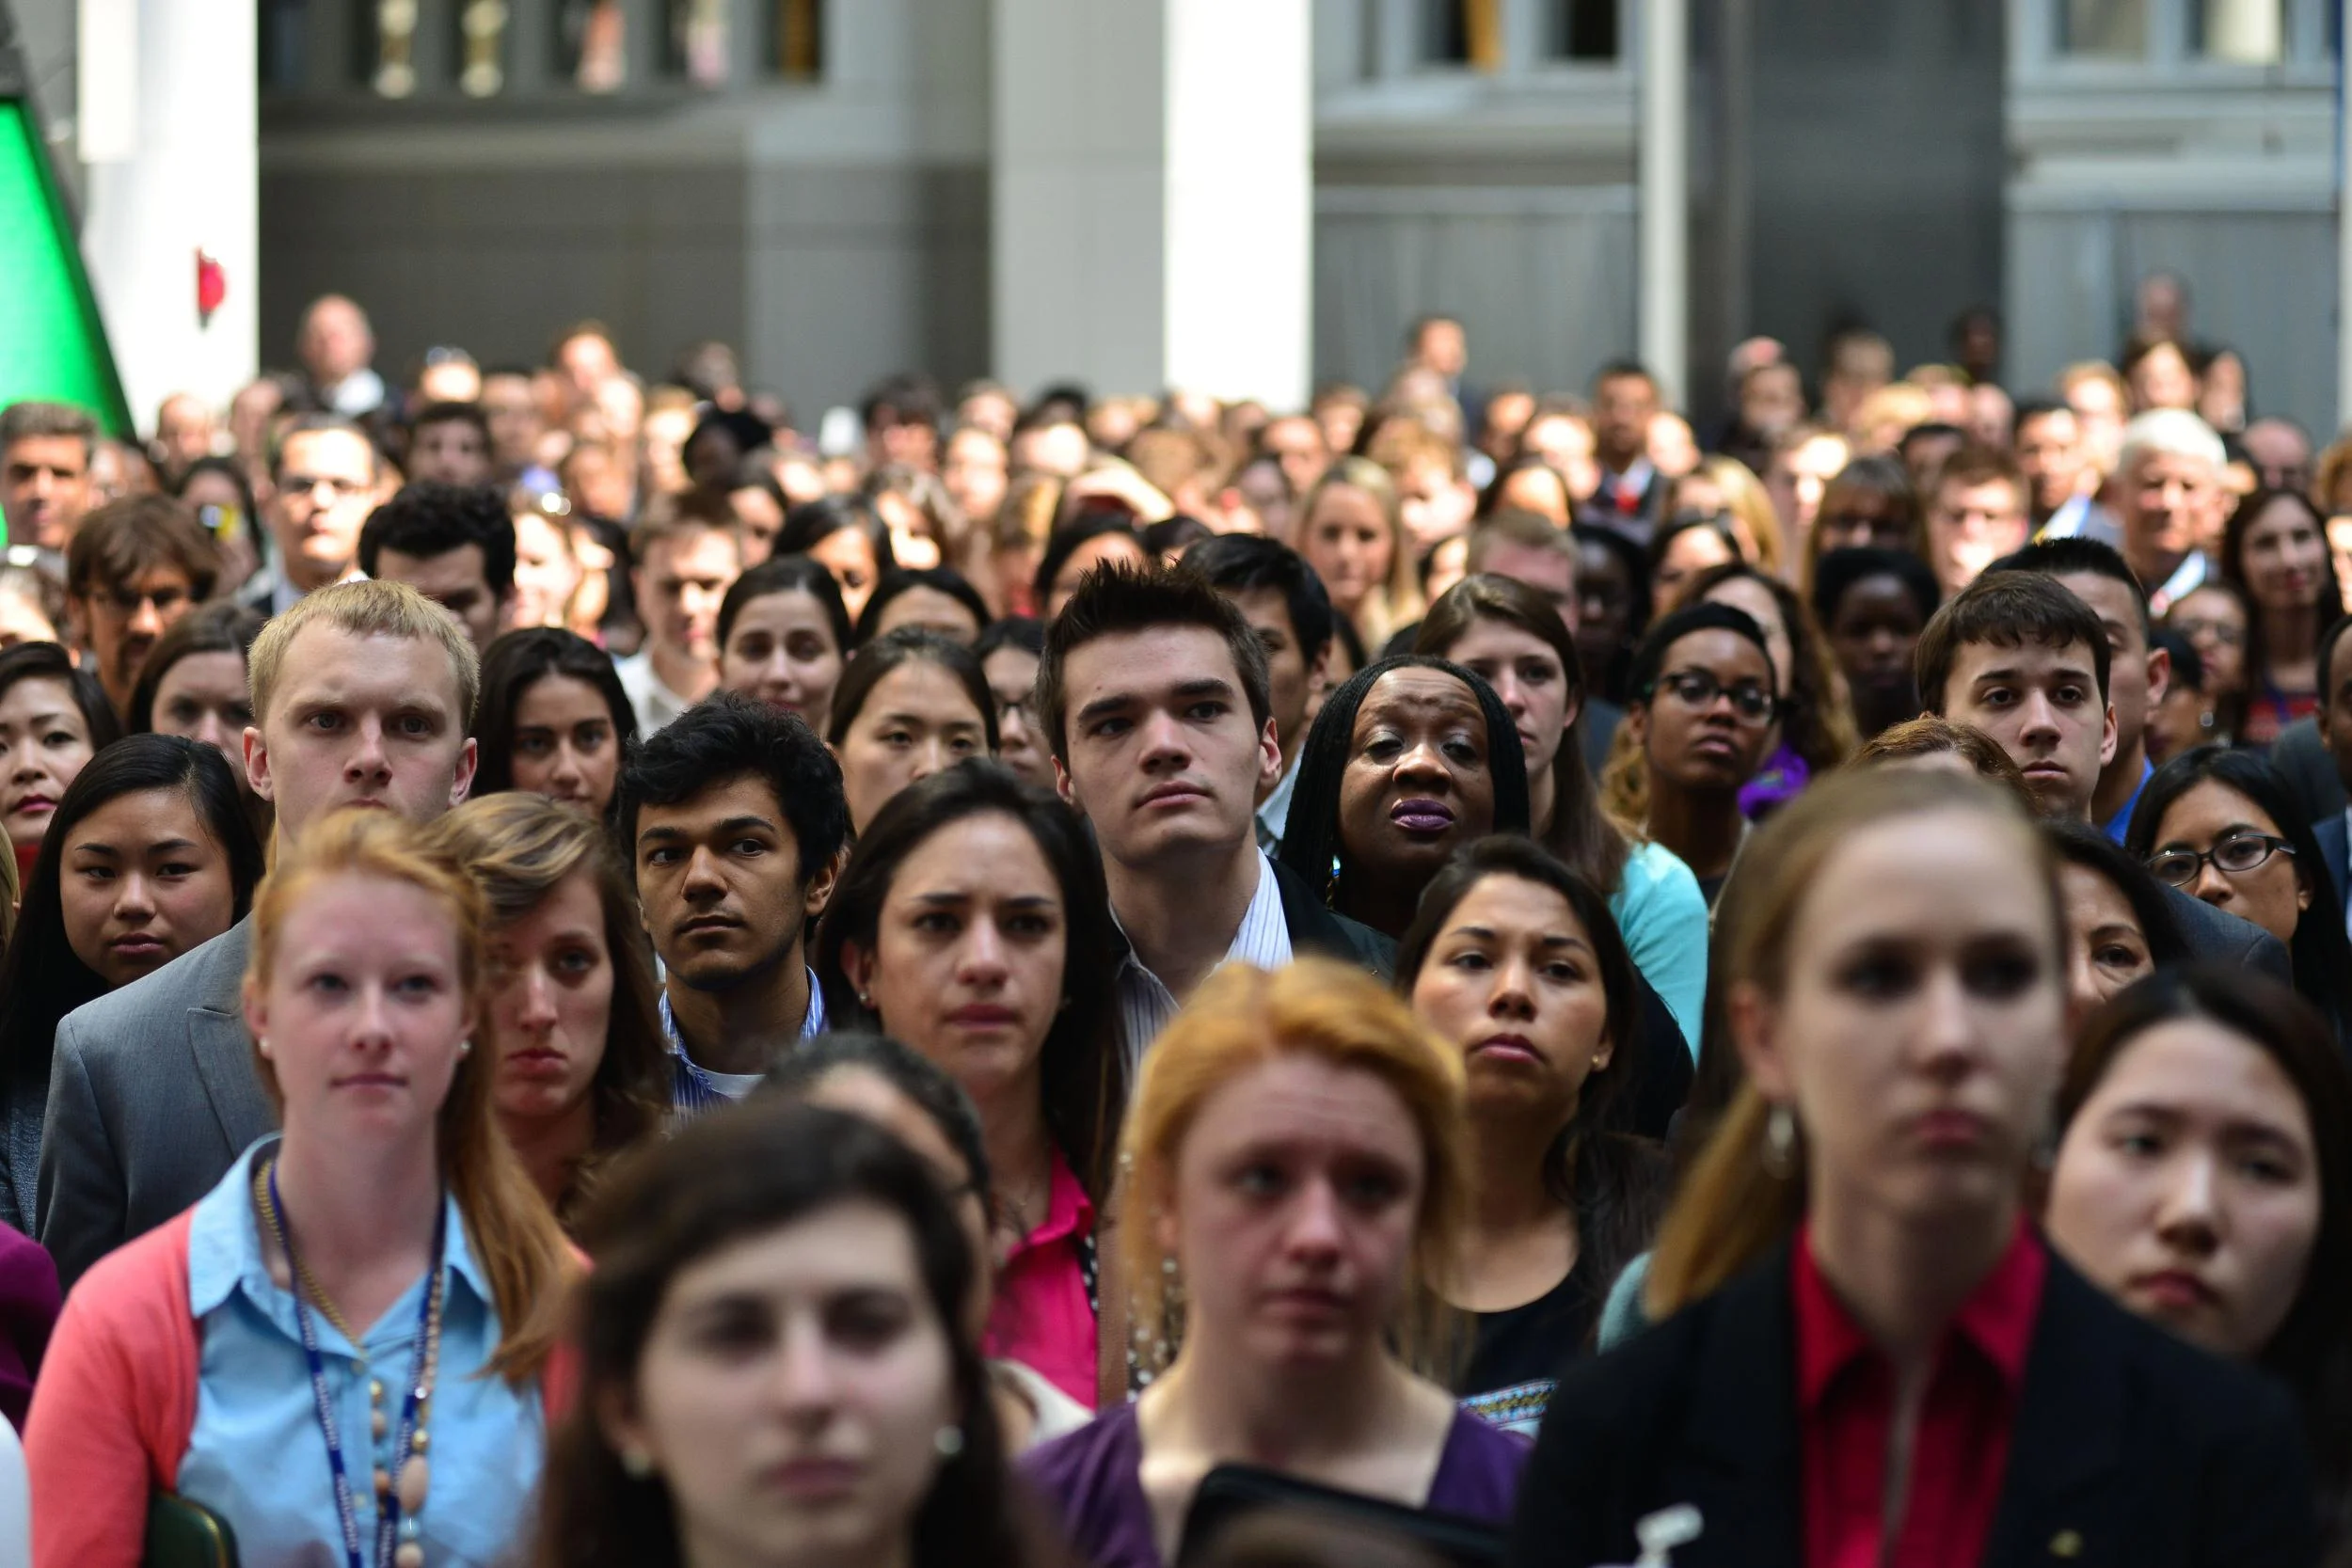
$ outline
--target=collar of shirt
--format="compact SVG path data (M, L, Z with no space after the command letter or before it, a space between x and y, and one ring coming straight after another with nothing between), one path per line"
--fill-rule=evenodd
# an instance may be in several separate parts
M1969 1345L1998 1371L2013 1398L2022 1384L2047 1270L2047 1250L2022 1218L2010 1243L1996 1265L1962 1306L1947 1327L1935 1360L1942 1365L1955 1339ZM1822 1276L1812 1250L1809 1225L1802 1230L1792 1259L1791 1282L1796 1329L1799 1410L1807 1417L1817 1414L1846 1370L1882 1354Z
M1645 455L1636 457L1623 473L1609 473L1604 468L1604 483L1622 510L1646 491L1655 473L1654 467Z
M191 1315L199 1320L221 1306L239 1289L291 1337L298 1337L291 1295L272 1281L261 1243L259 1220L252 1196L254 1165L259 1156L275 1150L280 1140L274 1136L257 1142L193 1211L189 1239L189 1285ZM470 1252L462 1215L453 1194L444 1196L448 1261L453 1280L461 1281L481 1303L494 1306L495 1299L488 1279ZM322 1345L357 1352L321 1314L315 1320Z
M1276 786L1259 806L1256 813L1262 849L1278 847L1284 833L1303 755L1303 746L1300 758L1295 759Z
M704 1109L734 1099L719 1084L715 1075L691 1060L676 1024L666 985L658 995L658 1015L662 1034L674 1062L674 1093L676 1108L683 1110ZM812 968L806 969L809 999L799 1038L807 1039L826 1031L827 1020L823 991Z
M1007 1259L1076 1237L1093 1234L1095 1212L1081 1184L1057 1147L1049 1148L1049 1186L1046 1213L1038 1226L1010 1247Z
M2103 832L2111 842L2122 846L2126 839L2136 808L2154 769L2153 764L2143 758L2143 771L2131 795L2111 819L2103 826Z
M1131 1070L1139 1065L1145 1048L1176 1014L1180 1006L1159 978L1137 958L1113 910L1111 914L1122 952L1115 975L1120 1038ZM1220 965L1240 960L1270 971L1287 965L1294 957L1278 882L1264 850L1256 850L1260 879Z
M2170 575L2150 596L2151 612L2160 616L2181 598L2206 581L2210 571L2206 558L2201 552L2191 550Z

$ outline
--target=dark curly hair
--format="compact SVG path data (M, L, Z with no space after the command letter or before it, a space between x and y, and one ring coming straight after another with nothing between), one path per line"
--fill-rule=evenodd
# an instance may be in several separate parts
M617 793L619 827L624 847L634 846L639 815L644 805L677 805L735 779L754 775L768 783L793 831L799 857L798 883L804 887L834 860L850 835L850 818L841 774L834 755L802 720L750 698L722 691L699 704L630 749Z
M380 551L388 549L417 558L437 556L470 545L482 548L485 578L493 597L501 601L512 595L516 550L514 524L502 492L494 485L463 486L435 482L418 482L405 485L371 514L361 531L358 547L360 569L375 578Z

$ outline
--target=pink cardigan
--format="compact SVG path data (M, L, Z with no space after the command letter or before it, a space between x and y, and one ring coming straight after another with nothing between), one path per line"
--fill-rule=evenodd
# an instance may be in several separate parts
M150 1494L172 1489L195 1423L201 1360L198 1326L189 1309L189 1210L103 1259L80 1280L67 1301L36 1385L24 1437L33 1516L33 1561L37 1568L136 1568L142 1560Z
M37 1381L24 1438L32 1502L33 1568L137 1568L143 1560L148 1504L153 1490L172 1490L195 1424L200 1378L199 1326L190 1311L189 1250L193 1208L103 1259L78 1283L68 1298ZM577 1349L564 1341L550 1355L541 1377L542 1401L549 1426L571 1408L580 1370Z

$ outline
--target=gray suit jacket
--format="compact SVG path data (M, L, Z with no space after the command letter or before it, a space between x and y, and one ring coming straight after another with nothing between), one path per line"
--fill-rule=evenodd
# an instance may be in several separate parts
M2291 987L2295 981L2291 956L2285 945L2270 933L2244 919L2208 905L2178 889L2159 883L2166 896L2165 901L2197 961L2248 967Z
M254 1070L239 999L250 938L250 917L159 971L70 1013L57 1029L40 1153L38 1199L39 1234L68 1288L100 1258L193 1205L220 1180L243 1150L275 1129L275 1114Z

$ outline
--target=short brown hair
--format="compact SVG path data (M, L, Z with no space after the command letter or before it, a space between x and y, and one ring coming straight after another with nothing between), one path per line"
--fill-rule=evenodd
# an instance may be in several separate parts
M457 719L469 733L480 686L479 659L469 636L452 612L405 583L358 578L315 590L268 623L255 641L247 657L247 676L254 723L263 723L293 641L309 625L319 620L353 636L381 635L438 642L450 658L459 698Z
M90 413L75 405L56 402L21 401L0 410L0 451L22 439L44 437L77 437L83 442L86 463L92 454L98 436L98 422Z
M641 565L653 545L707 530L724 533L740 547L740 529L724 495L693 489L680 494L656 496L648 501L643 515L628 533L628 544L631 562Z
M1087 574L1071 599L1049 625L1035 683L1036 712L1045 730L1050 755L1067 764L1066 659L1076 648L1105 636L1166 626L1198 626L1218 633L1231 652L1254 724L1262 730L1271 716L1270 673L1263 643L1234 604L1200 574L1181 568L1104 566Z
M1853 758L1856 767L1947 753L1960 758L1979 777L2009 789L2032 810L2039 812L2019 766L2000 744L1979 728L1926 713L1887 728L1865 743Z
M2103 626L2082 600L2053 578L2032 572L1999 570L1982 576L1938 610L1923 630L1915 654L1915 673L1926 710L1940 717L1946 709L1946 686L1961 649L1984 643L2012 649L2031 641L2057 651L2077 642L2085 644L2092 660L2099 697L2104 705L2109 686L2110 650Z
M1972 487L1996 482L2009 484L2019 509L2024 509L2029 491L2022 470L2011 454L1976 442L1961 446L1938 467L1930 483L1930 501L1939 501L1943 488L1950 483Z
M219 553L188 507L173 498L152 493L133 495L95 509L82 520L66 552L68 594L85 599L104 589L132 582L143 573L164 566L176 566L188 578L191 598L199 602L212 596L219 570Z
M1512 543L1538 549L1554 551L1574 562L1580 549L1572 534L1537 513L1513 510L1499 512L1471 529L1467 545L1466 570L1470 576L1486 571L1487 559L1496 543Z

